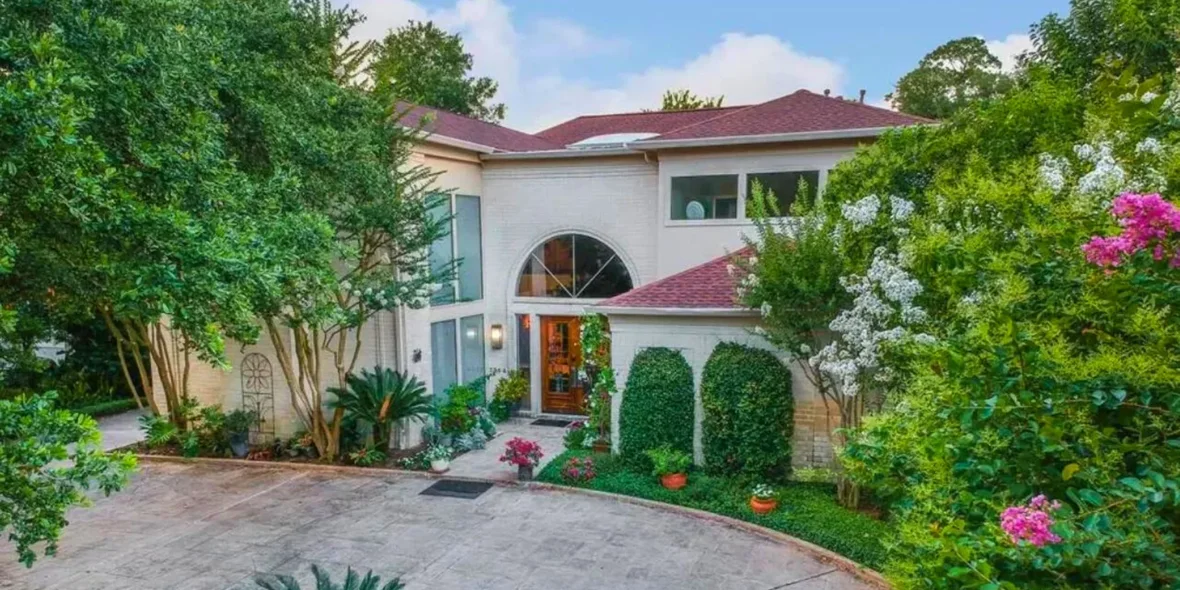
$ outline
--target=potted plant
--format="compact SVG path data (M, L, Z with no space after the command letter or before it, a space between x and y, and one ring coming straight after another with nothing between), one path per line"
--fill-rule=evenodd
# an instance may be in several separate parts
M653 473L660 478L662 486L670 490L679 490L687 484L687 471L693 460L688 453L673 448L669 444L657 448L648 450L644 453L651 459L654 468Z
M759 484L753 488L750 503L751 508L756 514L765 515L775 510L778 502L775 489L767 484Z
M517 466L519 481L530 481L533 476L533 470L538 464L543 455L541 447L537 442L516 437L506 443L506 450L499 460Z
M431 471L435 473L445 473L449 468L449 464L452 454L451 448L440 445L432 445L424 452L424 458L429 462Z
M249 410L237 409L226 414L224 420L224 426L231 452L235 458L245 458L249 453L249 430L257 421L257 413Z
M493 395L493 403L501 407L505 418L518 414L525 399L529 393L530 386L527 374L523 371L518 370L509 372L506 376L498 382Z

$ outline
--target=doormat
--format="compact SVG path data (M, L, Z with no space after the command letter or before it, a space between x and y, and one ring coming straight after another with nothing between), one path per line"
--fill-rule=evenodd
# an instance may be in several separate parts
M573 420L546 418L540 418L542 419L537 419L530 423L531 425L557 427L566 427L572 424Z
M477 498L493 486L493 483L447 479L443 479L438 481L421 492L420 495L436 496L466 499L473 499Z

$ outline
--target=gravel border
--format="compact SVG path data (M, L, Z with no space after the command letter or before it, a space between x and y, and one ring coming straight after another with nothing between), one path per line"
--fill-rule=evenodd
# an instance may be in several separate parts
M878 572L830 550L787 534L738 519L696 509L625 495L542 482L517 482L437 474L427 471L419 471L379 467L364 467L307 463L200 457L190 458L167 455L135 454L142 463L193 463L230 466L348 474L370 477L384 477L392 475L415 477L421 479L450 479L491 483L497 486L523 488L542 491L588 495L680 514L725 525L789 546L837 568L872 586L882 589L892 588L886 579Z

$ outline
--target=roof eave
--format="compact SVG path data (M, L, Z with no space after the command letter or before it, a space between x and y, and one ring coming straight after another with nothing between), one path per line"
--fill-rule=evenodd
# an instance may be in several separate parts
M592 308L595 312L610 315L663 316L714 317L757 317L759 314L758 310L743 308L687 308L665 307L640 307L601 305L597 305Z
M853 139L877 137L890 130L900 128L897 126L801 132L713 137L681 139L652 139L636 141L628 145L636 149L655 149L701 147L778 143L847 139Z
M489 154L497 152L496 148L473 142L434 133L423 135L420 140L427 143L432 143L466 150L482 154Z
M509 152L499 152L484 154L481 158L487 160L516 160L539 159L560 159L617 156L642 155L644 152L626 147L618 148L588 149L567 149Z

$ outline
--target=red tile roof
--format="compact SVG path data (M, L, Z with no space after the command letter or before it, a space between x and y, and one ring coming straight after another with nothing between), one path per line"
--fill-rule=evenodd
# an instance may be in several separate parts
M745 105L685 111L658 111L580 116L537 133L536 136L564 146L595 136L619 133L664 133L730 113L747 108Z
M399 103L397 112L402 113L401 123L412 128L421 125L423 130L429 133L478 144L509 152L561 149L563 145L554 143L539 137L476 119L433 108L414 105L407 103Z
M632 290L599 303L598 307L619 308L710 309L741 309L745 308L736 300L737 272L731 273L730 268L736 260L753 256L753 248L747 247L736 252L728 254Z
M724 113L712 118L672 130L649 140L653 141L728 137L889 127L928 123L932 121L889 110L839 98L820 95L804 90L799 90L789 95L756 105Z

